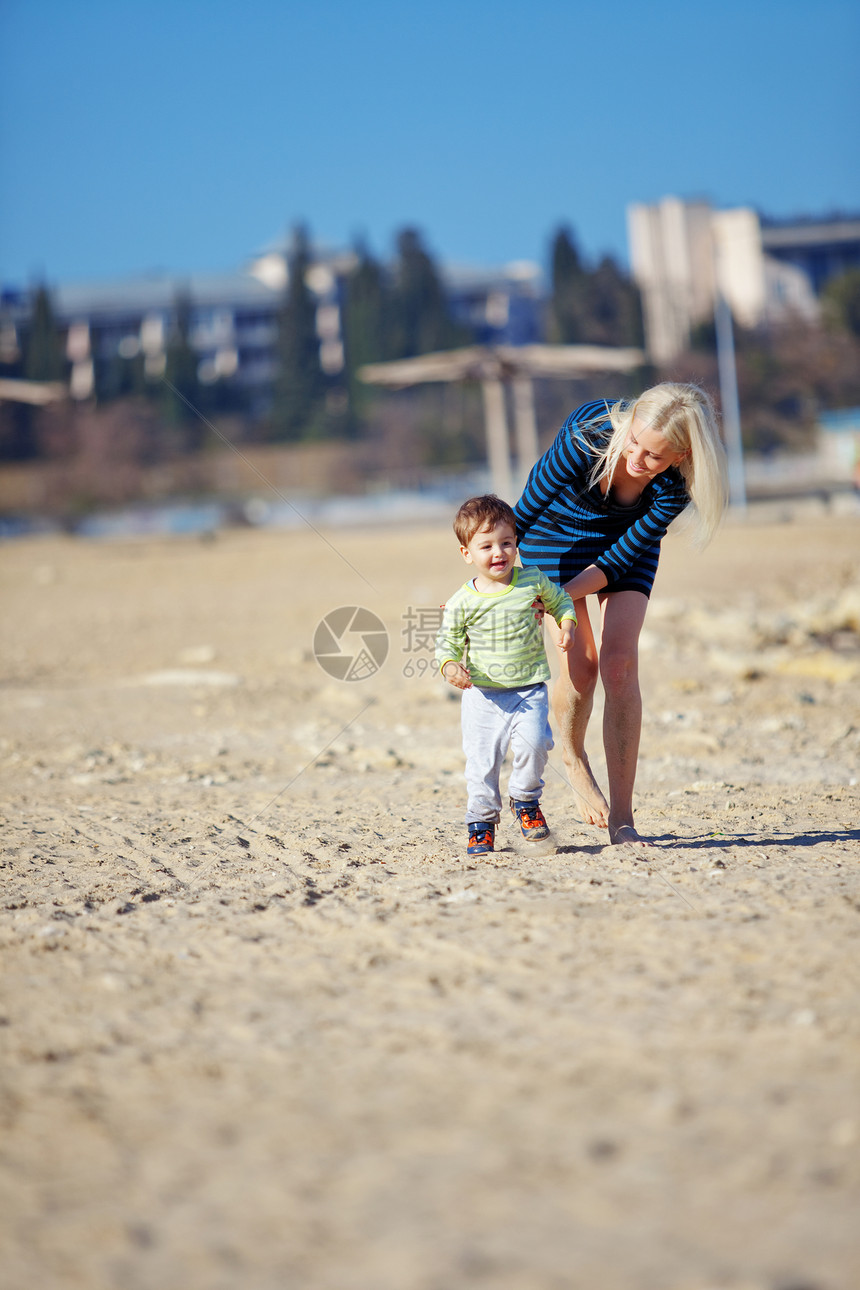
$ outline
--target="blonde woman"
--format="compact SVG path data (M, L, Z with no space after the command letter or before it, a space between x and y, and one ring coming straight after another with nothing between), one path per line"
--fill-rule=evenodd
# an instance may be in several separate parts
M564 589L574 602L578 623L573 648L560 655L562 673L553 690L552 708L569 778L584 822L608 829L611 843L647 845L634 826L632 797L637 764L642 710L638 676L638 643L659 558L661 540L672 520L689 508L701 546L711 539L725 510L727 495L726 461L713 406L707 394L696 386L668 383L654 386L632 402L591 401L572 413L545 454L533 468L515 512L522 563L537 566ZM598 673L605 691L603 734L610 796L607 802L592 773L584 744ZM599 597L602 625L598 649L584 601L591 593Z

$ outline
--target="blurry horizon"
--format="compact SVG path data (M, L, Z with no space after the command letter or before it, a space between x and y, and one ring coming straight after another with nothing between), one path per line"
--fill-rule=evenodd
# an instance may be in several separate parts
M8 285L234 269L303 222L315 242L343 248L362 238L376 257L389 258L398 229L417 226L435 256L448 263L499 264L532 259L545 267L553 232L567 224L585 257L627 259L626 206L671 195L708 198L717 207L748 205L775 219L860 210L858 50L860 11L852 2L724 4L719 11L669 0L646 7L613 0L599 7L574 3L440 0L431 12L406 10L389 0L364 3L253 0L240 12L219 0L114 4L101 0L6 0L0 11L0 282Z

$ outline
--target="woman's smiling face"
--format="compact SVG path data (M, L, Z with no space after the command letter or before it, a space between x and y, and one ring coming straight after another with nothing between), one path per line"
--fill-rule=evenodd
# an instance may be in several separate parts
M622 454L626 464L627 475L643 484L648 482L682 460L685 454L673 450L662 433L644 425L634 416Z

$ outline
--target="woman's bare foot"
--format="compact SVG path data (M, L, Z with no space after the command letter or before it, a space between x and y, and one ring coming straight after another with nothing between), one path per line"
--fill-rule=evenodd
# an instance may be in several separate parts
M610 843L614 845L632 845L651 848L653 844L649 841L641 837L632 823L624 823L616 825L611 823L609 825Z
M584 823L607 829L609 820L609 808L606 800L595 780L587 758L564 759L570 785L573 791L580 817Z

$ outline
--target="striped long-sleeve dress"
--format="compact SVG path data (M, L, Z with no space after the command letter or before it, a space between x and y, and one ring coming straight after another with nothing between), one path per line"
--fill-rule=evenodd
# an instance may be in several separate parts
M607 592L635 589L649 596L659 560L660 544L669 524L690 502L681 473L672 467L651 480L634 506L619 506L602 494L599 485L587 482L597 453L613 430L607 416L612 403L602 400L581 405L565 422L551 446L533 468L515 511L522 564L536 566L562 586L591 564L598 566L607 578Z

